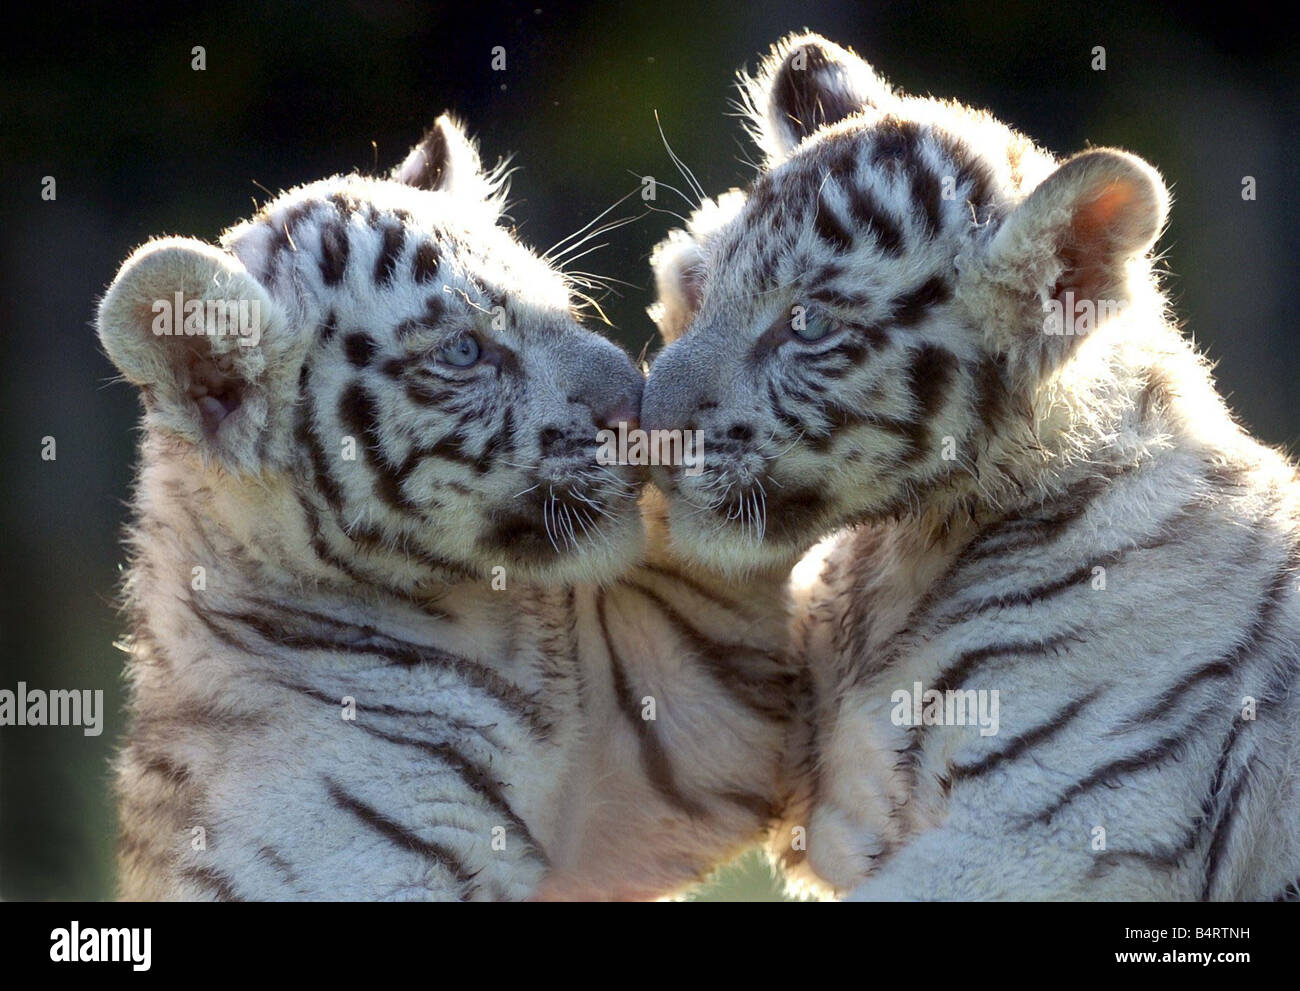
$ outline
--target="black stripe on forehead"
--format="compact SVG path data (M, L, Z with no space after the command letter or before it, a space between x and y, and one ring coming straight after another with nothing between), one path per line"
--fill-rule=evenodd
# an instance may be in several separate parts
M916 121L906 120L891 116L887 116L879 120L868 132L870 144L870 157L873 164L880 165L891 162L908 165L916 161L920 154L919 146L924 136L922 128Z
M816 233L820 239L833 249L839 251L847 251L852 249L854 241L851 231L837 215L824 189L817 202L816 213L813 224Z
M892 319L895 324L901 326L912 326L919 322L929 308L946 302L952 297L952 288L942 276L935 275L913 289L895 298L892 302Z
M256 217L266 226L270 233L258 278L265 283L271 282L279 267L283 254L296 248L300 229L306 220L322 207L320 200L305 200L284 208L276 209L273 203Z
M862 152L862 139L859 133L830 136L824 141L825 149L820 157L823 169L844 194L851 224L864 229L883 253L894 257L901 255L904 247L904 236L898 221L879 201L869 187L859 180L858 167Z
M765 219L775 225L801 215L809 203L815 199L825 178L825 168L821 165L819 157L801 156L789 161L772 172L762 174L754 182L743 208L743 215L752 223Z
M749 190L745 205L745 213L750 216L768 213L773 209L778 197L778 193L773 173L764 173L756 179Z
M432 294L425 299L424 310L420 315L400 321L395 328L395 334L399 342L406 342L437 329L452 315L453 309L459 312L463 307L463 301L453 302L452 295L440 292Z
M872 130L871 159L873 165L895 168L908 179L913 209L920 218L925 234L933 238L940 230L942 215L942 193L940 180L927 163L923 152L928 134L917 122L886 117Z
M381 224L381 245L375 262L374 277L375 283L380 286L391 284L396 273L397 265L405 243L405 229L399 219Z
M271 250L278 251L291 248L293 236L300 224L323 206L318 200L307 200L295 204L269 218L267 222L275 235Z
M907 180L907 211L915 216L926 237L932 238L941 233L946 214L961 221L987 222L995 213L999 186L996 170L979 151L957 135L933 125L888 116L869 128L825 137L808 155L819 163L820 173L839 185L847 199L852 222L868 229L882 251L893 256L903 253L904 237L901 220L859 176L859 165L864 162L878 169L884 169ZM975 213L951 211L944 208L945 192L948 198L973 207Z
M350 256L350 243L346 218L340 215L326 219L320 228L320 248L319 263L321 278L326 286L337 286L343 281Z
M426 284L436 281L439 266L441 261L437 248L431 240L425 239L420 242L415 251L412 262L412 274L416 282Z
M873 298L865 292L840 288L830 282L824 282L810 287L805 293L808 300L835 309L849 312L861 316L865 310L873 306Z
M943 132L936 132L935 136L947 160L954 168L954 192L965 191L960 198L973 207L976 215L973 219L977 223L983 223L992 218L997 211L998 180L992 165L975 149L956 136Z

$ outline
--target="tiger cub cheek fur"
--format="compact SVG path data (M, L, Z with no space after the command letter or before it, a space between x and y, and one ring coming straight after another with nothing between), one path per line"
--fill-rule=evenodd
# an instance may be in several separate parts
M187 237L151 240L127 260L100 306L100 336L112 360L144 394L150 434L187 452L207 469L243 482L248 499L278 500L269 516L302 510L327 558L360 559L359 569L405 587L429 577L485 576L501 566L520 579L575 580L617 573L636 555L640 539L635 480L626 466L596 464L597 432L637 414L642 377L623 351L576 324L564 278L498 227L499 199L472 146L451 121L443 117L388 181L345 176L313 183L277 197L253 220L228 230L219 248Z
M897 95L863 61L821 38L787 40L745 89L756 139L767 155L767 169L749 189L703 205L684 230L673 231L652 257L660 299L651 312L670 344L655 361L643 401L643 426L703 431L704 470L689 476L680 466L660 473L660 483L673 494L673 529L683 550L743 568L796 553L836 526L893 517L931 499L953 502L1009 485L1003 466L1033 444L1031 425L1050 379L1069 363L1081 337L1043 332L1053 305L1149 305L1143 258L1164 223L1168 196L1154 169L1127 153L1094 149L1061 165L991 117L949 104Z

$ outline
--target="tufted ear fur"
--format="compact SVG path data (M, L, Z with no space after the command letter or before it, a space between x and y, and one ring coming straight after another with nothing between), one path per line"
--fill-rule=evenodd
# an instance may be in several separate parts
M150 424L182 439L236 471L257 472L262 437L287 396L291 404L298 347L282 309L232 255L196 239L170 237L147 242L127 259L101 302L97 322L100 339L108 355L125 377L142 390Z
M499 212L501 179L494 171L485 171L474 143L455 120L446 113L439 117L421 140L392 174L392 178L409 185L428 190L440 190L493 205Z
M649 307L647 312L655 323L665 344L671 343L682 335L690 324L701 303L703 268L703 255L697 242L683 229L673 229L653 250L650 261L656 283L656 302Z
M1100 320L1131 302L1151 278L1148 255L1164 225L1170 204L1167 189L1155 169L1135 155L1112 149L1094 149L1072 157L1044 179L1007 218L990 243L984 265L993 291L990 327L1006 336L998 345L1033 360L1031 370L1041 377L1068 359L1078 341Z
M745 196L740 190L731 190L714 200L705 199L690 217L687 230L673 229L653 250L650 261L655 276L657 301L646 310L658 327L665 345L677 339L688 329L702 302L706 250L716 232L736 215L744 204Z
M749 112L751 135L766 155L769 168L785 159L802 141L823 126L830 125L869 108L884 110L896 101L888 84L859 56L815 34L791 34L776 44L753 77L741 76L742 98Z

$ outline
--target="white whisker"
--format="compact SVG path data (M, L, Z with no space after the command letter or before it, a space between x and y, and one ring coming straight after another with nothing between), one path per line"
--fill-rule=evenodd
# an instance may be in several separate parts
M562 245L581 235L624 202L639 192L639 186L625 194L581 228L572 234L562 238L543 253L541 257L548 261L552 260L552 253Z
M663 130L657 109L654 112L655 121L665 148L671 159L700 201L707 198L703 188L689 168L681 160L672 149Z

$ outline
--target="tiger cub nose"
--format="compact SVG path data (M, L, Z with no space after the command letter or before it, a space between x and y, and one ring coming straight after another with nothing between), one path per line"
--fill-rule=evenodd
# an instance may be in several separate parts
M680 341L669 345L656 359L643 394L640 418L643 428L652 433L685 427L690 412L696 408L714 384L710 377L702 374L698 366L680 345Z
M644 378L625 351L609 342L602 341L599 352L588 369L578 398L585 402L591 411L594 422L599 429L617 430L620 423L626 423L629 430L638 427Z
M594 413L594 418L598 427L602 429L617 430L620 424L626 424L626 430L631 431L637 429L639 425L639 395L636 400L630 400L607 411Z

